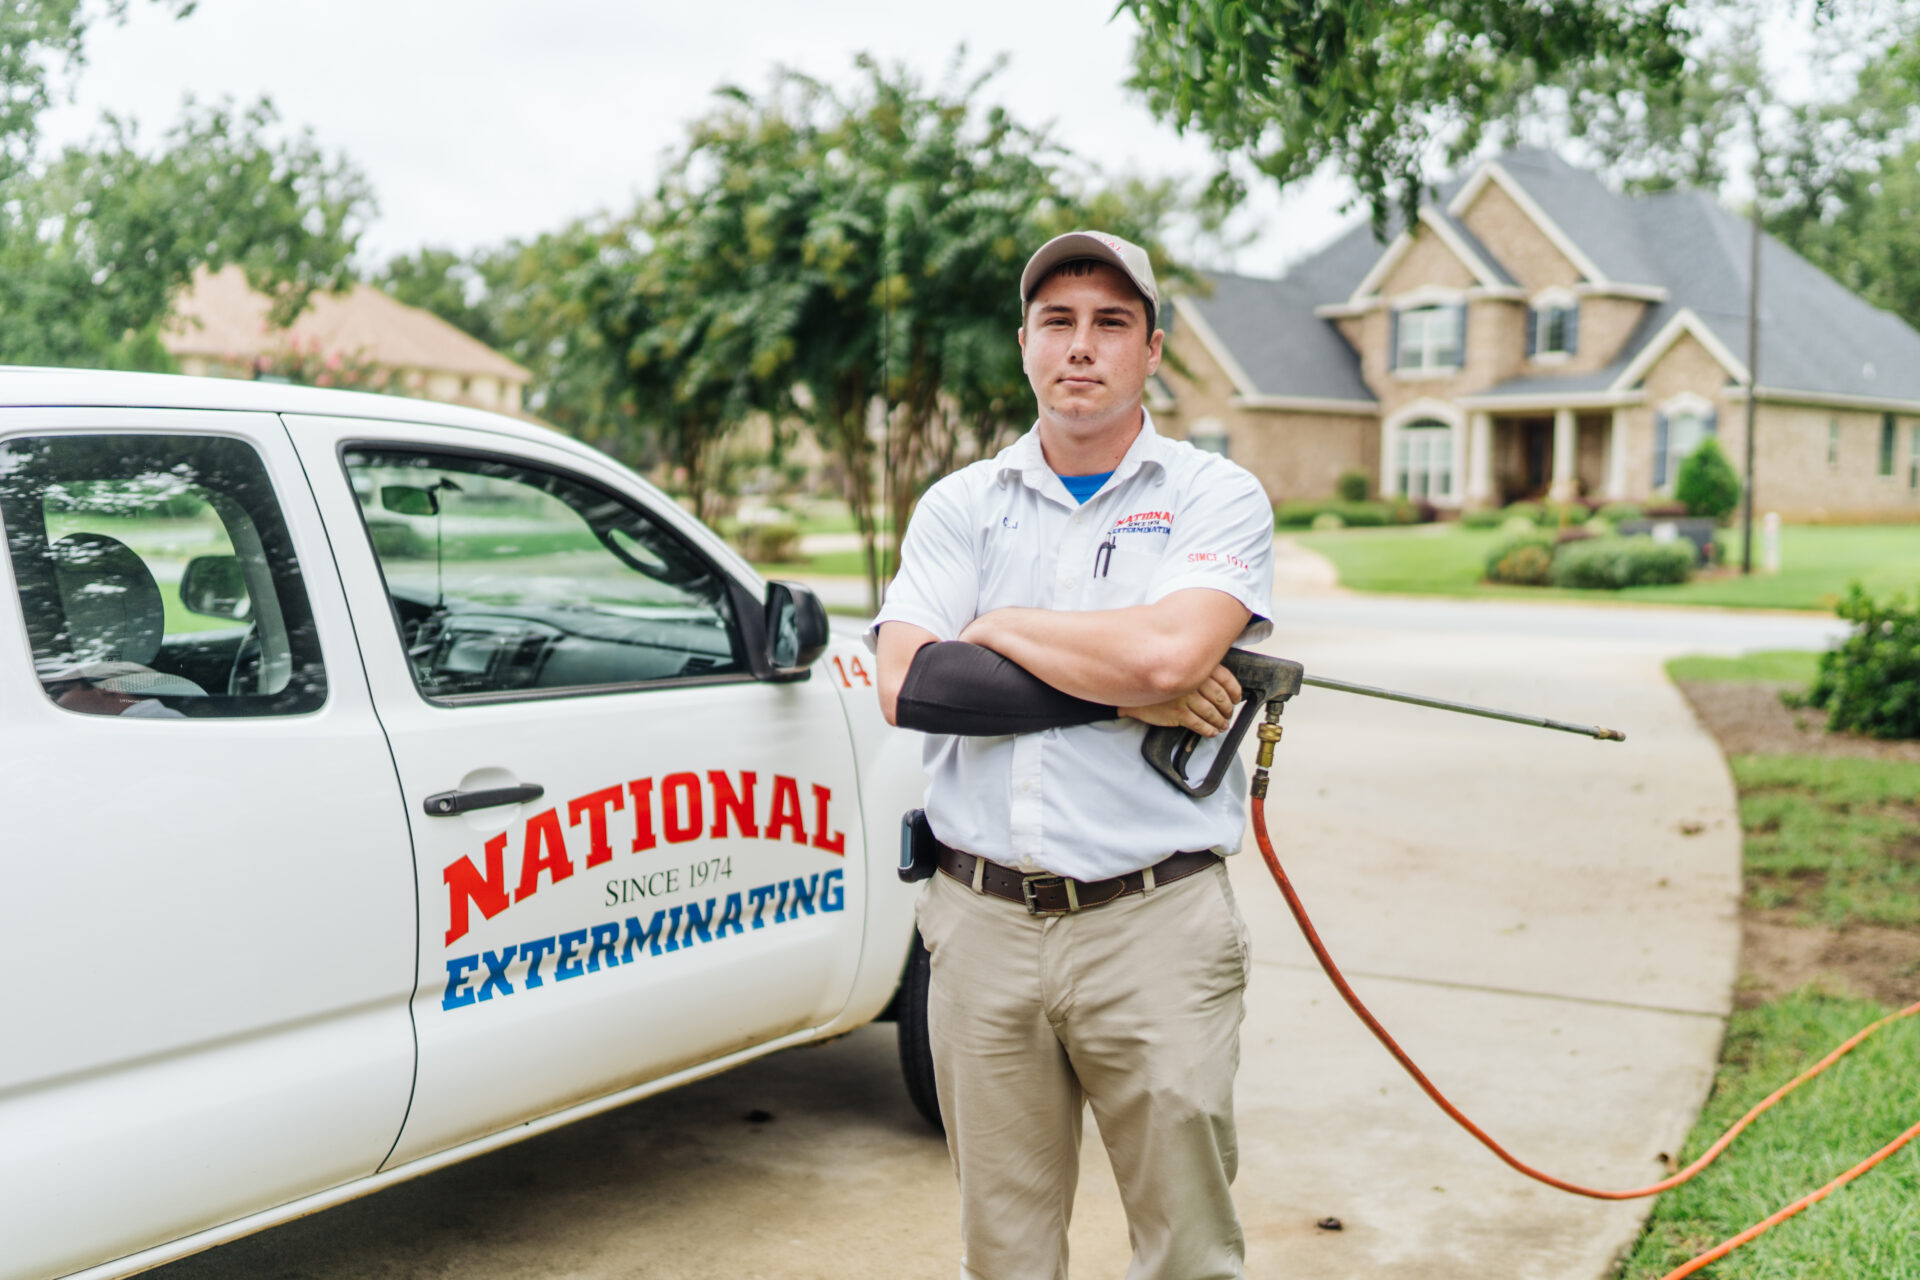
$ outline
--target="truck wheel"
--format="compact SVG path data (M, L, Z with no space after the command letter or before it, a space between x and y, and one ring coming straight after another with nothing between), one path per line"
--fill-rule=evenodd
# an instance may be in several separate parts
M932 1054L928 1032L927 1010L930 975L930 955L916 930L898 999L896 1024L900 1063L908 1095L916 1109L935 1128L943 1131L936 1088Z

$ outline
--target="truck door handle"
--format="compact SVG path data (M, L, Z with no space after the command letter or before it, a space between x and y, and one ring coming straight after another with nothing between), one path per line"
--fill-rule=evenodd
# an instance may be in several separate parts
M450 816L480 809L527 802L539 799L544 795L544 786L530 783L501 788L447 791L428 796L422 804L427 816L439 817Z

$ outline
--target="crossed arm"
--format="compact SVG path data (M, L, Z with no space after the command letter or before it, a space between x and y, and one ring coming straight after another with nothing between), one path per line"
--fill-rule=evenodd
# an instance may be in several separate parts
M985 613L968 625L958 639L992 650L1056 689L1152 724L1181 725L1209 735L1225 726L1241 690L1219 662L1251 616L1245 606L1225 592L1196 588L1175 592L1155 604L1100 611L1061 611L1013 607ZM896 723L898 699L915 654L938 637L910 623L888 622L881 627L878 639L879 697L889 723Z

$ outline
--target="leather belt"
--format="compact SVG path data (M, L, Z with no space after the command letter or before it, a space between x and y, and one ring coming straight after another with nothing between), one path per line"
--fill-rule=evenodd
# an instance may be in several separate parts
M1177 852L1146 869L1115 878L1089 882L1046 873L1028 874L937 842L939 870L969 887L1025 906L1031 915L1041 916L1062 915L1111 903L1126 895L1144 892L1150 885L1161 886L1203 871L1220 862L1220 856L1210 850Z

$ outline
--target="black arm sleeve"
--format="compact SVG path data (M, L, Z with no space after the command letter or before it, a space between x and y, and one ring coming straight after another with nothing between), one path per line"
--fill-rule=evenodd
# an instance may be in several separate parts
M911 661L897 704L896 715L899 726L924 732L972 736L1001 736L1116 719L1117 708L1082 700L1055 689L998 653L974 644L956 641L927 644L919 649Z

